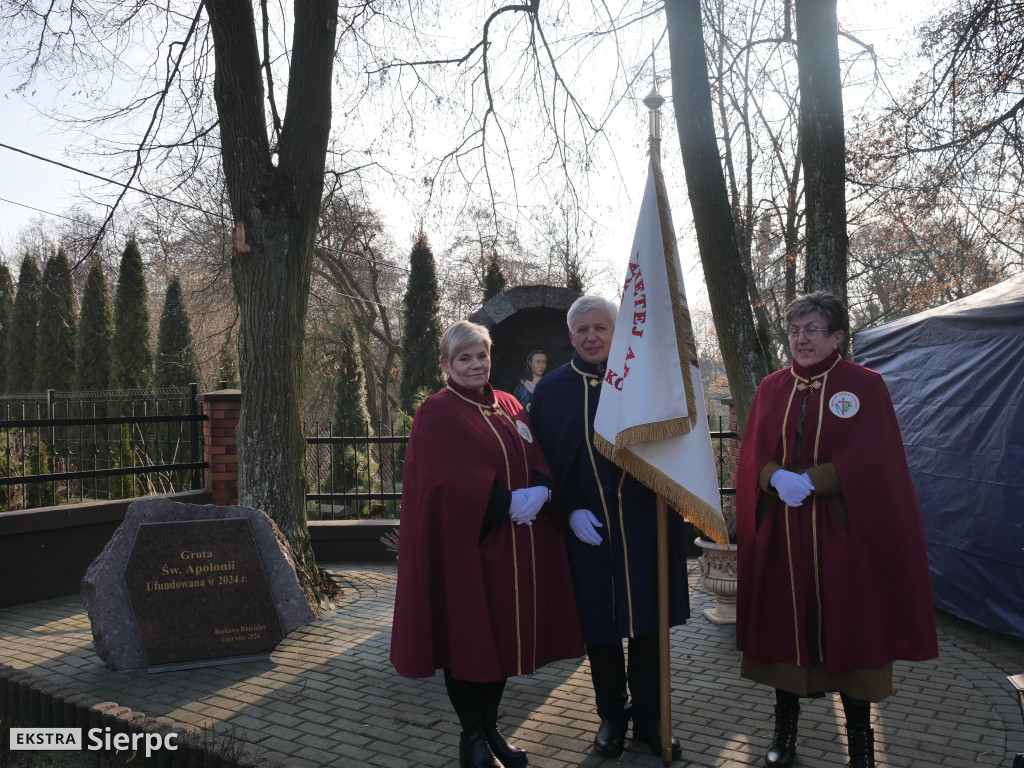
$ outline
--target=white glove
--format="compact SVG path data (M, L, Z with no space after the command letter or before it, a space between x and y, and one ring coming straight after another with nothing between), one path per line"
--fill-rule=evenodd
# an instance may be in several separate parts
M602 537L596 529L604 526L597 519L589 509L577 509L572 512L569 518L569 525L572 531L581 542L594 546L600 545L602 541Z
M787 505L793 507L799 507L806 497L814 491L814 486L806 473L799 474L783 469L779 469L774 472L770 479L770 484L777 490L778 494Z
M518 524L532 524L549 497L549 489L544 486L535 486L516 490L512 492L512 501L509 514L512 521Z

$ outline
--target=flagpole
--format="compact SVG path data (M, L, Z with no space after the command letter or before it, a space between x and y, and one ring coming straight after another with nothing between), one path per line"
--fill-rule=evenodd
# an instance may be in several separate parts
M657 497L658 584L659 608L659 649L660 689L661 755L664 766L672 763L672 727L671 694L669 592L668 517L668 506L664 497L660 493Z
M661 759L666 767L672 762L672 730L670 639L670 594L668 536L668 506L664 497L659 492L656 507L657 530L659 642ZM652 43L652 76L654 84L651 92L643 101L649 112L649 142L651 162L660 165L661 121L660 109L665 100L658 91Z

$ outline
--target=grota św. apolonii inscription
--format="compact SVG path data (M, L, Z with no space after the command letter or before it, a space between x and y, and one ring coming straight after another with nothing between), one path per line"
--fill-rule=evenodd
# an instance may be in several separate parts
M262 563L247 518L230 519L148 523L139 526L132 551L125 568L124 579L150 667L179 662L267 654L284 638Z
M120 670L140 669L161 670L265 658L286 635L315 618L299 586L290 550L281 532L264 512L250 508L184 504L157 497L132 503L121 525L83 578L82 596L90 618L96 650L109 667Z

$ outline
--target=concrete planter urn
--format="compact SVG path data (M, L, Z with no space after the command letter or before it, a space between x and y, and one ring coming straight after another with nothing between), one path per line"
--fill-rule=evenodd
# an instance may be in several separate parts
M715 625L736 624L737 578L738 566L737 545L732 544L727 548L698 537L694 542L704 553L697 559L701 572L701 584L716 597L716 607L702 611L706 618Z

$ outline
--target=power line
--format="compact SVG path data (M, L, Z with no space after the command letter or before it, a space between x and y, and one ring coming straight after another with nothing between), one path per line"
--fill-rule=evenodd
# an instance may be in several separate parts
M109 184L127 188L147 196L163 200L226 221L231 220L219 213L214 213L197 206L170 198L166 196L120 182L19 148L0 142L0 147L65 169L91 177ZM363 260L376 267L384 267L407 273L411 272L408 268L395 264L380 261L351 252L347 252L348 256ZM91 224L91 222L86 222L0 197L0 201L6 202L46 214L59 217L76 223ZM471 283L449 279L448 283L471 289L479 287ZM339 252L332 249L324 248L324 250L337 254L346 252Z
M171 198L161 194L108 178L62 162L58 161L0 142L0 147L32 158L50 164L97 179L106 183L138 192L149 197L158 199L208 215L226 221L231 220L222 214L208 211L198 206Z
M364 303L378 306L383 308L390 309L400 314L402 310L401 308L375 301L369 299L340 292L336 292L336 295Z
M48 215L61 218L72 222L84 225L91 225L95 222L90 222L79 219L76 219L66 215L53 212L26 204L0 197L0 202L4 202L31 210Z

